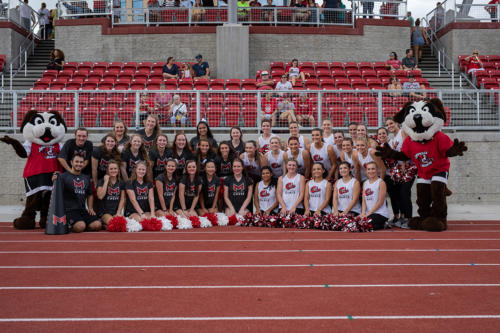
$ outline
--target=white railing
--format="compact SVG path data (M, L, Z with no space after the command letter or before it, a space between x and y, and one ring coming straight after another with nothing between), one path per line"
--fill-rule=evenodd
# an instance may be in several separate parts
M407 12L407 1L390 0L386 1L382 0L355 0L353 2L354 10L356 17L365 18L382 18L389 19L387 18L398 19L405 19Z
M20 0L9 0L4 3L0 4L0 20L3 20L12 22L28 31L35 31L35 36L38 37L38 30L37 32L39 16L37 11L30 6L26 4ZM27 6L31 14L29 24L29 26L24 23L21 17L21 6Z
M236 125L250 129L258 129L266 111L278 111L271 100L276 99L276 103L288 101L295 116L308 129L319 126L324 118L331 118L335 128L347 128L349 122L365 123L371 128L376 128L384 125L385 119L397 113L406 101L413 99L412 93L425 94L429 97L437 97L443 100L448 118L445 128L460 130L500 130L500 109L499 100L500 90L419 90L413 91L393 90L296 90L285 92L258 90L152 90L87 90L39 90L21 91L5 90L6 100L12 103L0 105L0 130L18 130L23 116L29 110L45 111L56 110L63 114L69 128L80 126L101 130L110 128L115 120L121 119L130 127L142 127L141 121L149 112L159 115L162 127L172 127L169 102L174 94L179 95L182 102L186 104L186 128L193 129L200 120L207 120L212 128L223 129ZM280 119L281 111L272 117L276 127L282 126L286 128L288 120ZM173 119L175 127L181 125Z
M68 19L89 17L110 16L112 8L112 0L96 0L92 1L88 0L68 1L62 1L58 1L59 18L64 18Z

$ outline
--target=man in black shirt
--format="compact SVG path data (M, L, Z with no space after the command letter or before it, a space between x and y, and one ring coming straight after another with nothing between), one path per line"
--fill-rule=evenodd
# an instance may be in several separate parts
M402 59L402 62L403 70L420 70L420 68L418 68L416 60L414 56L413 55L413 50L411 49L407 49L406 52L406 57Z
M97 231L101 229L101 223L93 209L93 199L90 181L90 177L82 173L85 162L84 157L74 154L70 162L71 166L70 170L59 176L58 181L62 183L63 203L66 216L72 231L78 233L86 230L93 231ZM86 209L86 202L90 209Z
M84 160L82 173L86 175L91 176L91 165L90 161L93 150L93 146L92 142L88 141L88 132L86 128L80 127L75 132L75 139L71 139L66 142L62 148L60 153L57 159L66 171L71 172L72 168L71 169L70 163L74 155L78 155L82 156Z

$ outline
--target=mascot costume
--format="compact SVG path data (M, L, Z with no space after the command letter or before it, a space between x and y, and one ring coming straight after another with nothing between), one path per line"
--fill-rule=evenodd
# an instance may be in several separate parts
M62 146L62 141L66 133L67 128L64 120L59 113L55 111L39 113L34 110L27 112L22 122L20 130L23 134L25 141L23 145L17 140L8 136L4 136L0 140L12 146L19 157L27 159L23 174L27 197L24 210L21 216L14 220L14 227L20 229L31 229L35 228L35 223L36 212L40 210L40 219L39 226L44 229L46 225L52 187L52 176L55 171L61 172L62 168L57 159Z
M401 152L395 151L388 146L378 147L376 155L395 160L412 160L417 168L417 195L418 217L411 218L408 226L412 229L432 231L442 231L447 229L447 209L446 196L451 194L447 188L447 183L450 164L449 157L462 156L467 149L466 144L457 139L453 141L440 130L446 121L446 115L441 100L436 98L413 102L408 102L394 117L394 121L402 124L402 128L408 136L403 143Z

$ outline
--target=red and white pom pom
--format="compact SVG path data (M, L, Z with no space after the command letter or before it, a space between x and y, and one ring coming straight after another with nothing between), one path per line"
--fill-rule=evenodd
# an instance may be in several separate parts
M198 216L190 216L189 219L191 222L192 227L195 228L200 228L201 224L201 222Z
M177 228L182 230L187 229L192 229L193 227L191 222L189 219L181 217L178 217L178 223Z
M217 214L212 213L208 213L203 216L203 217L207 218L210 222L212 226L217 226L218 224L218 218Z
M169 220L172 225L173 229L177 228L178 224L178 217L175 215L165 215L165 217L168 221Z
M114 216L108 223L106 230L110 232L126 232L127 230L127 223L126 219L122 216Z
M200 226L201 228L205 228L212 227L212 224L210 220L206 217L199 217L200 222Z
M217 213L218 222L217 220L217 222L219 226L227 226L229 224L229 220L227 216L225 214L221 213Z
M154 217L150 218L146 218L142 220L141 221L142 229L145 231L160 231L162 228L162 222L158 219Z
M126 229L127 227L127 232L138 232L142 230L142 226L139 222L134 219L130 218L126 218L127 224Z
M173 229L173 226L170 220L169 220L164 216L162 216L158 219L161 221L162 225L161 231L169 231Z

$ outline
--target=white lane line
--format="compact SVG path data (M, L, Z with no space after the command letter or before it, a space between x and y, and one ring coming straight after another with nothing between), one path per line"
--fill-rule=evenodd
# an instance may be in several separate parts
M88 240L76 239L67 240L59 239L12 240L0 240L0 244L5 243L88 243L142 243L165 242L171 242L175 243L184 242L201 242L205 243L212 242L307 242L330 241L334 242L355 241L427 241L499 241L500 238L365 238L359 237L361 238L300 238L278 239L116 239L108 240L86 239Z
M493 315L401 315L359 316L355 315L319 316L250 316L246 317L242 316L234 317L91 317L85 318L81 317L75 318L70 317L64 318L0 318L0 322L80 322L87 321L96 322L129 321L257 321L278 320L282 321L291 320L398 320L407 319L430 320L453 319L500 319L500 315Z
M217 285L195 286L172 286L162 285L158 286L154 285L150 286L8 286L0 287L0 290L55 290L106 290L129 289L274 289L303 288L390 288L413 287L500 287L500 284L343 284L339 285L331 284L320 284L318 285Z
M280 250L276 249L260 250L259 249L255 250L159 250L123 251L104 251L98 250L76 251L0 251L0 254L35 254L39 255L46 254L156 254L179 253L250 253L302 253L308 252L312 253L321 252L354 252L397 252L395 253L404 252L500 252L500 249L443 249L435 248L433 249L288 249Z
M449 267L500 266L500 263L387 263L343 264L314 264L271 264L267 265L263 264L233 265L224 265L220 264L210 265L41 265L11 266L0 266L0 269L105 269L154 268L218 268L290 268L321 267Z

